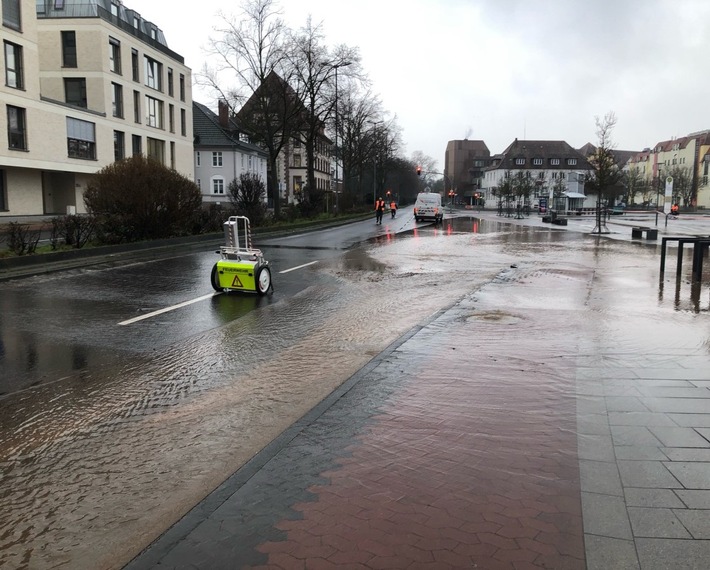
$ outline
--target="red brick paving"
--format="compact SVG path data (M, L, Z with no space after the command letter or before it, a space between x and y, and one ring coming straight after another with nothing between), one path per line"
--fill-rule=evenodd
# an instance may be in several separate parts
M476 358L457 352L455 361L442 369L442 357L433 358L388 401L348 449L350 455L341 459L337 468L321 474L330 484L309 488L319 499L291 506L303 515L303 520L284 520L276 526L288 533L285 541L264 543L257 549L269 557L264 569L391 568L423 569L470 568L518 570L529 568L585 569L576 438L573 374L560 365L553 369L526 371L524 361L505 366L506 348L498 340L485 349L478 342ZM446 338L447 347L470 341L462 330L459 338ZM494 358L495 367L479 366L485 358ZM444 347L431 347L432 352L443 351Z

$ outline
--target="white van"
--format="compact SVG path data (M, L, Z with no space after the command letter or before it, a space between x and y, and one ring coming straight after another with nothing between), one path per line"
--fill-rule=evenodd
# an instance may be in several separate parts
M414 208L414 213L415 221L432 220L436 223L442 222L443 218L443 213L442 198L440 194L433 192L418 193Z

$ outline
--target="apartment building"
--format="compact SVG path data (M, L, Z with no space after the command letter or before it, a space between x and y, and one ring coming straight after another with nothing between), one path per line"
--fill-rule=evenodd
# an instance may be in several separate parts
M0 128L7 132L8 146L0 145L0 216L51 215L84 211L83 194L93 174L114 161L135 154L145 154L194 180L191 85L191 72L182 57L169 49L162 31L118 0L2 0L3 60L5 81L0 87L4 108L0 116Z
M262 179L265 189L267 184L267 168L268 154L260 147L250 142L249 138L230 115L227 103L223 101L218 101L218 115L204 105L193 101L193 117L195 168L195 178L203 197L203 204L225 204L229 202L229 184L245 173L251 173ZM267 201L266 191L263 201Z
M536 202L545 197L552 204L554 188L559 185L565 188L563 194L565 203L554 206L560 209L574 210L593 206L596 202L596 196L587 198L584 191L585 180L592 167L582 153L576 150L564 141L515 140L502 153L491 158L491 165L485 171L482 181L482 190L486 201L494 200L493 191L507 177L515 176L520 172L533 181L535 189L532 198Z
M453 189L459 198L469 204L473 204L475 200L474 196L478 193L481 187L485 168L489 166L491 162L490 151L483 140L453 140L448 142L446 147L444 173L446 186L445 191Z

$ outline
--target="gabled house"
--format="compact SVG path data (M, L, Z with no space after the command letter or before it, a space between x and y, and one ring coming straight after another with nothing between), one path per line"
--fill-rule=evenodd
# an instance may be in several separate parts
M218 115L202 104L193 101L194 165L196 182L202 193L204 204L221 204L229 201L228 188L230 183L244 173L253 173L260 177L266 188L267 178L267 153L260 147L249 142L249 138L239 126L235 119L229 116L229 110L225 101L218 101Z
M302 194L308 183L307 131L310 123L306 108L293 88L276 73L272 71L234 116L255 133L271 127L274 132L266 134L273 137L277 145L281 147L277 157L268 161L269 177L277 187L280 200L288 204L298 203ZM317 129L313 151L313 168L316 190L326 192L328 203L332 205L334 201L329 198L334 189L332 158L332 142L325 134L325 124L320 123ZM275 117L273 121L264 120L262 107L268 103L270 116ZM270 206L273 197L270 193Z
M482 182L482 190L486 201L494 199L493 192L504 179L522 172L527 177L533 180L535 189L531 197L534 202L538 202L542 198L548 199L551 206L554 186L563 186L566 190L562 193L565 204L554 206L561 209L573 210L595 206L591 199L587 200L584 191L584 185L587 175L593 170L585 156L564 141L515 140L502 153L491 157L491 165L485 170Z

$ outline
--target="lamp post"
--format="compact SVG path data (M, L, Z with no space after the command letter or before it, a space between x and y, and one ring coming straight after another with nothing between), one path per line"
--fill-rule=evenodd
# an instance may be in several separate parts
M330 64L330 66L335 72L335 210L338 214L338 196L339 192L338 188L339 172L340 174L339 157L340 154L338 146L338 69L352 65L352 61L344 61L334 64Z
M377 159L376 154L373 158L373 206L376 202L377 186L377 178L376 180L377 172L376 163ZM383 121L367 121L374 126L374 131L376 137L378 134L377 130L377 126L383 123ZM376 148L376 143L372 146Z

